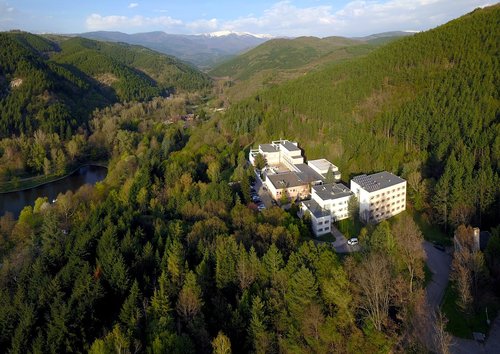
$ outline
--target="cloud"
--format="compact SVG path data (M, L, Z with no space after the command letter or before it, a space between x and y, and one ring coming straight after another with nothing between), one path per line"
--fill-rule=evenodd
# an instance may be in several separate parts
M199 33L226 30L241 32L266 33L278 36L291 36L312 35L321 37L334 35L353 36L359 36L394 30L424 30L435 27L472 10L487 4L486 0L352 0L339 9L335 9L331 4L305 7L299 7L291 1L280 1L275 3L258 15L253 14L229 20L223 20L218 18L204 19L198 19L186 22L166 16L149 17L137 16L131 17L115 15L105 16L98 14L91 14L86 21L87 27L92 30L103 29L127 30L132 27L153 30L161 27L170 29L175 28L177 32L188 33Z
M98 14L91 14L86 20L86 27L91 30L127 29L131 27L160 27L169 28L182 25L183 23L181 20L175 19L169 16L147 17L138 15L132 17L115 15L105 16Z
M220 23L220 29L226 30L268 33L285 36L313 35L320 36L339 35L354 36L394 30L416 29L423 30L431 28L457 17L487 3L483 0L379 0L369 1L355 0L348 3L339 10L335 11L331 5L322 5L307 7L297 7L290 1L280 1L264 11L261 16L248 16Z
M0 24L4 23L5 24L10 23L14 21L15 10L9 3L4 1L0 1ZM2 28L4 26L0 27L0 31Z
M132 9L133 8L137 7L140 5L137 3L130 3L128 6L128 8Z
M186 27L195 33L199 33L216 31L219 27L219 21L215 18L208 20L202 19L193 21L186 24Z

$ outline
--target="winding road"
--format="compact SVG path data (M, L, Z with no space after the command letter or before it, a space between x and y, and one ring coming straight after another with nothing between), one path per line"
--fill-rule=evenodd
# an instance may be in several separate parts
M428 267L433 274L433 278L426 288L426 295L428 304L431 309L437 309L441 304L448 281L452 259L450 255L435 248L432 243L425 241L423 246L427 257L426 262ZM454 337L452 338L451 353L458 354L496 354L500 353L500 316L497 316L491 327L487 340L482 344L473 340Z

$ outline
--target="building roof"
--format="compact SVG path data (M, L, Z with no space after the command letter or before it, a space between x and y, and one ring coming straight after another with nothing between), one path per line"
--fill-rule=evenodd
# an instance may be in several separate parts
M286 172L284 173L280 173L271 175L267 175L267 179L271 182L276 189L288 188L306 185L309 183L299 178L295 172Z
M296 164L295 166L298 170L297 174L300 179L305 181L308 183L320 181L324 181L324 177L311 168L309 165L303 163L301 164Z
M405 182L405 180L387 171L380 172L370 175L363 174L355 177L351 180L358 184L364 189L369 192L373 192L382 189L386 188Z
M324 170L327 171L331 167L333 172L338 171L338 167L334 165L329 161L325 159L317 159L315 160L310 160L308 161L308 165L313 166L322 171Z
M317 185L312 187L313 192L317 195L323 200L331 200L345 197L353 195L353 192L349 188L344 185L340 183L332 183L334 184L329 184Z
M291 142L287 140L283 140L285 141L281 141L280 144L285 147L288 151L292 152L293 151L301 151L300 148Z
M278 150L274 145L270 144L260 144L259 147L259 149L263 151L268 153L277 152Z
M326 216L330 216L330 212L321 208L319 204L315 201L313 200L303 201L302 203L312 215L316 218L324 217Z

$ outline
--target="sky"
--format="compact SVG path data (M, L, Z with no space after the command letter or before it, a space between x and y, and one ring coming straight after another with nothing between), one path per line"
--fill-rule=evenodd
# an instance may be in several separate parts
M351 37L361 36L395 30L420 31L436 27L475 9L494 3L487 0L340 0L331 1L315 0L264 1L260 0L233 1L223 0L202 1L186 0L179 1L165 0L132 1L108 0L0 0L0 31L19 29L36 33L78 33L102 30L132 33L154 31L163 31L168 33L195 34L219 31L230 31L293 37L305 35L323 37L335 35Z

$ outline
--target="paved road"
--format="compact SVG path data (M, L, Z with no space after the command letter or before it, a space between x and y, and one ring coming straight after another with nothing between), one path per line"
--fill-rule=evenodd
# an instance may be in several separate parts
M359 244L357 245L351 246L347 244L347 240L343 234L334 226L332 225L331 230L332 228L332 233L335 237L335 242L332 243L332 247L334 247L336 252L339 253L348 253L352 252L359 251Z
M263 189L264 187L263 183L258 173L255 173L256 179L256 181L255 188L260 198L266 207L267 208L273 207L272 206L272 199L269 193Z
M426 262L433 275L432 281L427 286L426 291L427 301L430 309L438 309L442 301L445 289L448 283L450 268L452 259L450 255L433 247L432 243L425 241L423 246L427 257ZM500 353L500 316L497 316L496 320L494 321L488 337L485 343L481 344L471 339L466 339L455 337L452 340L451 352L455 354L496 354Z
M482 344L477 342L473 340L465 339L454 337L452 343L451 352L455 354L496 354L500 353L500 316L498 316L493 323L488 336L486 342Z
M444 294L445 289L448 283L451 261L451 256L446 253L435 248L431 242L424 241L423 247L426 254L426 262L428 267L433 274L432 280L427 286L426 291L427 301L430 308L435 309L439 308Z

